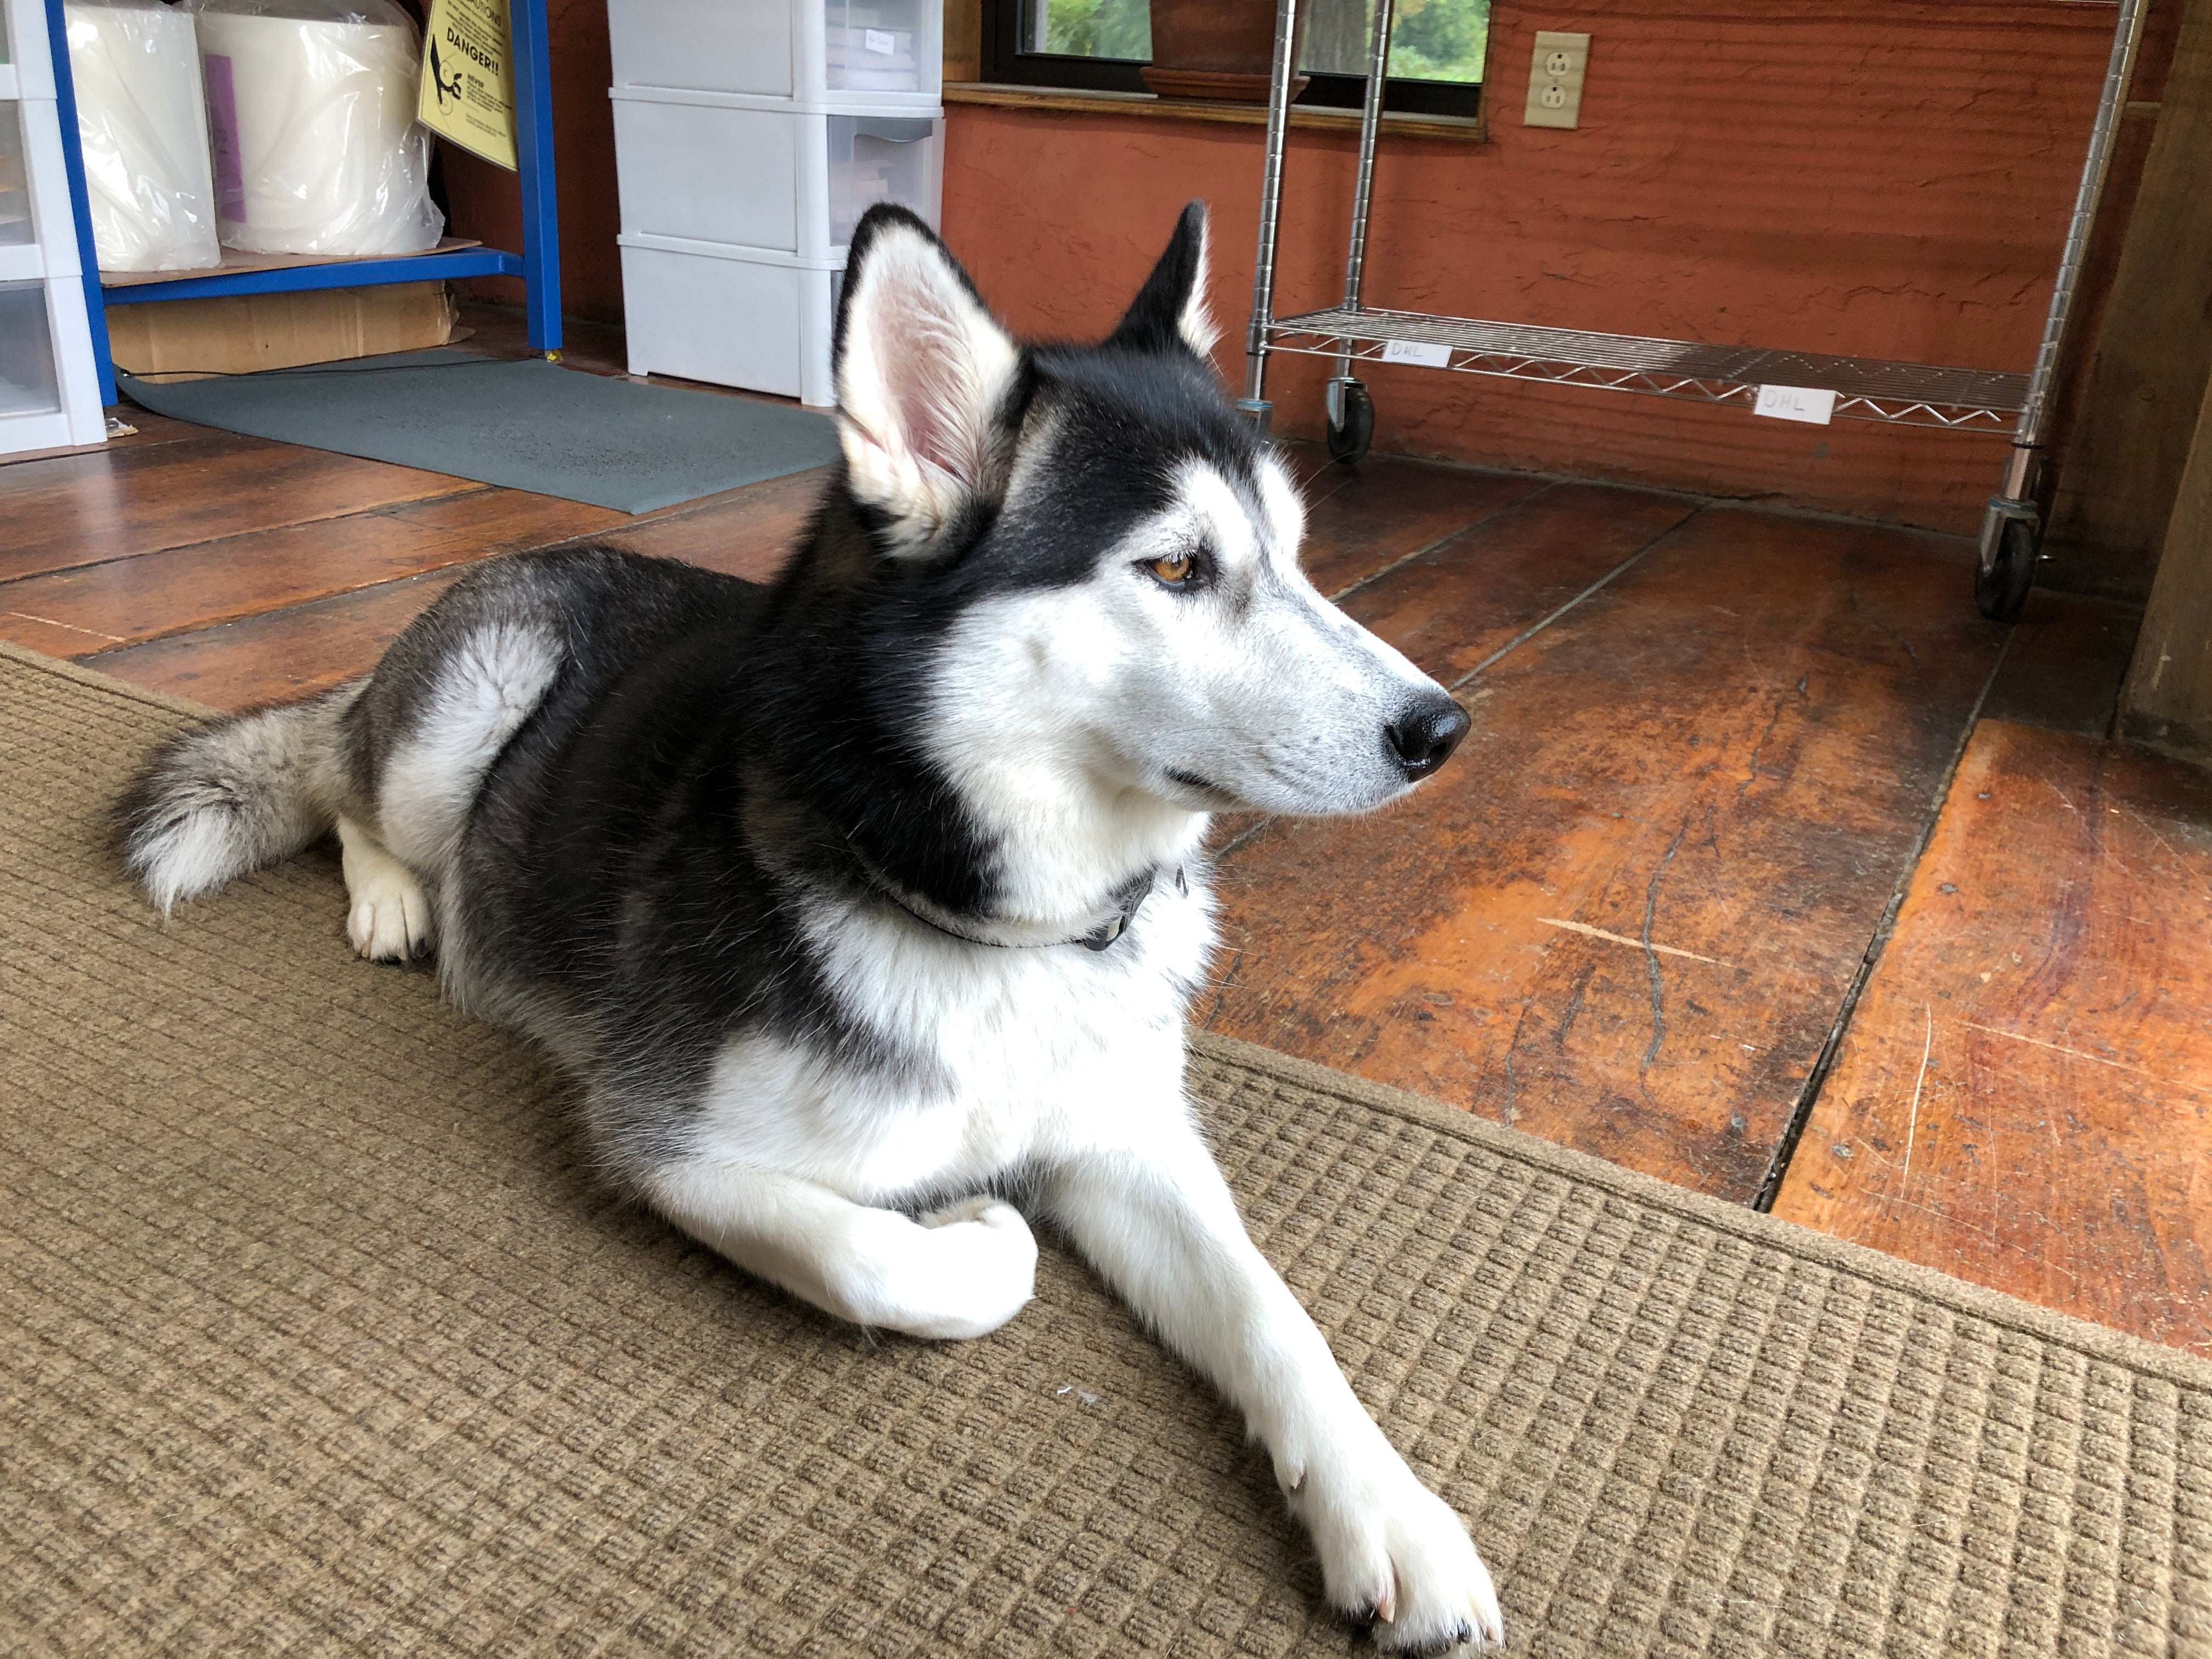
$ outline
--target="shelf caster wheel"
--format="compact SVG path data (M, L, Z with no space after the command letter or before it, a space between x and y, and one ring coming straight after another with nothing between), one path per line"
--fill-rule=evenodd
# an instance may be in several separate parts
M1974 598L1982 615L1992 620L2011 622L2020 615L2032 587L2039 556L2040 526L2033 518L2008 517L1999 528L1993 546L1977 567Z
M1358 380L1347 378L1329 382L1327 417L1327 446L1333 459L1340 463L1356 464L1369 452L1374 431L1374 406L1365 386Z

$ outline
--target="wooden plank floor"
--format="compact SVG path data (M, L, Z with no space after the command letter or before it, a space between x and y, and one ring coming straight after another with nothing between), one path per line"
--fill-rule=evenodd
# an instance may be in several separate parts
M348 520L325 527L327 555L315 565L326 592L295 601L288 564L258 561L226 542L189 550L216 584L194 594L202 608L234 617L214 625L191 626L68 654L106 672L223 708L307 695L368 670L394 638L477 556L587 541L685 560L756 580L774 574L811 511L823 476L817 469L636 518L515 491L478 488L482 513L503 519L498 532L483 536L473 554L453 553L424 574L388 579L384 552L396 539L386 525ZM118 634L133 612L125 605L151 605L156 571L135 569L117 574L111 609L78 613ZM591 533L576 534L575 514L610 522ZM12 585L0 585L0 605L9 605ZM21 643L52 651L54 647L11 633Z
M446 476L201 428L162 442L21 463L9 469L9 536L0 550L0 581L289 526L295 526L464 493L479 487Z
M367 670L394 637L474 560L591 539L759 577L773 573L810 512L823 477L819 469L635 517L603 507L234 434L133 410L137 433L106 447L18 462L0 471L0 509L24 532L0 550L0 637L222 708L305 695ZM585 324L574 330L565 361L594 373L622 373L619 337ZM525 349L518 320L497 310L473 307L471 348L519 356Z
M221 708L306 695L368 670L398 634L475 559L591 540L764 579L787 554L823 484L816 470L635 517L580 503L221 432L132 410L136 434L98 449L27 460L0 469L0 508L27 533L0 551L0 637ZM1310 539L1317 579L1335 592L1545 489L1535 478L1377 460L1358 471L1333 467L1317 449L1298 457L1309 485ZM573 324L563 361L592 373L623 373L619 333ZM519 319L501 311L468 307L469 349L520 356L526 349Z
M1351 823L1243 819L1222 824L1224 957L1200 1016L1213 1026L1425 1092L1739 1201L1778 1187L1783 1212L1909 1257L2169 1341L2210 1346L2212 1178L2203 1177L2212 1060L2197 1059L2212 969L2197 948L2212 902L2212 789L2193 775L2102 741L2136 616L2108 602L2039 595L2009 635L1972 615L1965 544L1942 538L1716 506L1692 498L1373 458L1353 471L1296 450L1310 507L1307 568L1348 610L1455 687L1477 722L1462 757L1400 810ZM224 708L297 695L357 673L473 559L589 538L761 578L786 556L823 481L802 473L640 517L138 416L139 433L101 449L0 466L0 636ZM570 362L620 374L620 337L585 327L571 337ZM518 319L473 307L477 348L520 352ZM1978 701L1987 716L1936 818Z
M2177 763L2095 738L1991 720L1981 724L1784 1180L1776 1212L1947 1271L2179 1346L2212 1348L2212 777Z
M1351 596L1351 607L1449 681L1610 562L1637 556L1632 567L1462 687L1476 726L1458 758L1406 805L1381 820L1273 822L1233 848L1223 870L1224 935L1234 951L1209 1026L1432 1095L1687 1186L1747 1202L1759 1192L1847 990L1907 866L2004 634L1972 613L1966 550L1950 541L1607 491L1559 489L1521 504L1510 550L1480 532L1463 538L1456 570L1406 566ZM1519 557L1526 546L1585 550L1580 568ZM1465 606L1472 614L1448 629L1439 614Z

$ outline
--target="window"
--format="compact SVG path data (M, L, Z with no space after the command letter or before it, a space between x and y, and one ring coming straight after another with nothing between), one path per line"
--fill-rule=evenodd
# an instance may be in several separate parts
M987 79L1004 82L1145 92L1138 70L1151 58L1150 0L984 0L984 72ZM1384 106L1394 111L1471 116L1477 112L1488 29L1490 0L1397 0ZM1372 15L1371 0L1308 0L1301 69L1311 78L1298 103L1357 108L1361 103Z

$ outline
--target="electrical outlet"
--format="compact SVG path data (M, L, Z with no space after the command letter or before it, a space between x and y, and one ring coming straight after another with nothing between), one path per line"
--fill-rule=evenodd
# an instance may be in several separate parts
M1536 33L1524 121L1527 126L1572 129L1578 125L1579 107L1591 36L1583 33L1540 31Z

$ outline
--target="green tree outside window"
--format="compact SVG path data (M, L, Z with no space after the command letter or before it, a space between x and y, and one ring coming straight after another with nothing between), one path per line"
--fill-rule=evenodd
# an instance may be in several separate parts
M1491 0L1398 0L1389 70L1396 78L1475 83L1482 80ZM1151 55L1149 0L1045 0L1043 40L1029 41L1027 50L1072 56L1146 61ZM1360 0L1316 0L1310 9L1301 68L1308 72L1364 74L1372 8Z

